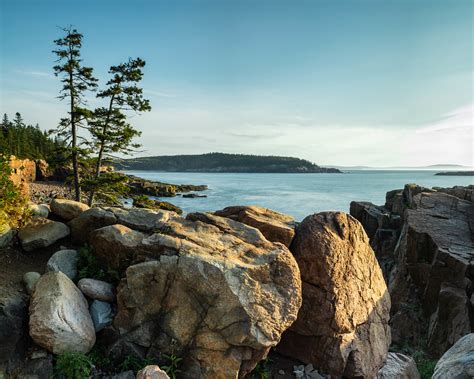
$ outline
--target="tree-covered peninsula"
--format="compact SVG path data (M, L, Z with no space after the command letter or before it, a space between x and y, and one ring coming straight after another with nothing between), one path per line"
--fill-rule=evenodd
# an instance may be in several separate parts
M223 172L262 173L341 173L338 169L321 167L309 161L292 157L247 155L243 154L210 153L199 155L190 155L158 156L116 160L114 163L115 168L119 170L147 170L177 172Z

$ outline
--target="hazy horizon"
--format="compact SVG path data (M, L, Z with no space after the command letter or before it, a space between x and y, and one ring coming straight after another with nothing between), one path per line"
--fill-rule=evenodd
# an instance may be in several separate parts
M471 1L406 0L379 2L371 0L308 1L176 1L84 1L79 4L55 0L2 0L0 4L0 41L2 58L0 62L0 112L12 116L19 111L27 123L39 123L44 130L54 128L67 111L67 105L56 99L61 84L53 74L53 41L63 34L57 27L72 25L84 34L83 64L94 67L96 76L105 84L108 67L138 55L147 61L143 83L144 92L154 106L150 113L130 118L131 123L142 131L143 155L195 154L216 151L251 154L292 156L309 160L323 166L417 167L442 163L473 167L473 34ZM101 103L92 97L88 104L94 108Z

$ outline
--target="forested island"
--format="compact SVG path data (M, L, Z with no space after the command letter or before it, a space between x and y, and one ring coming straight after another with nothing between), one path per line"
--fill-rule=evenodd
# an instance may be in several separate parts
M208 154L194 155L156 156L117 160L113 163L116 170L147 170L177 172L204 172L243 173L340 173L339 169L331 168L323 168L309 161L292 157L250 155L240 154L212 153L206 153Z

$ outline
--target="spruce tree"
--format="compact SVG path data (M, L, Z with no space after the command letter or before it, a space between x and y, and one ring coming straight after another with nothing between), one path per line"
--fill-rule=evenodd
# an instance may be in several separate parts
M141 134L127 122L125 111L143 112L151 110L150 101L143 98L143 89L137 86L144 76L142 70L146 63L140 57L110 68L109 73L114 76L106 83L107 88L97 94L97 98L108 99L108 106L95 109L92 120L88 126L92 137L92 147L98 151L91 186L88 203L92 205L95 192L101 186L100 173L105 153L117 153L128 154L138 148L138 144L133 143L133 139ZM110 178L104 177L102 181L109 186Z
M97 86L97 79L94 78L92 68L83 66L80 52L82 45L83 35L73 28L64 28L65 37L53 41L59 49L53 51L58 57L57 64L53 68L56 76L60 77L63 84L59 98L62 100L68 99L69 103L68 117L61 119L58 129L59 134L69 142L73 168L75 195L76 202L81 200L80 187L79 168L78 164L81 151L78 135L78 130L91 112L85 108L84 94L89 90L94 90Z

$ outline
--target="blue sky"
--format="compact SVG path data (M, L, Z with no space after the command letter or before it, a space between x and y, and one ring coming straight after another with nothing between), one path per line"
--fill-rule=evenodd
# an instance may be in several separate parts
M56 99L60 84L52 74L54 40L62 35L57 26L75 25L84 35L83 59L86 65L92 66L103 83L107 80L107 68L131 57L140 56L147 61L143 86L154 107L151 113L131 116L130 122L142 131L143 155L194 153L216 151L299 156L322 164L391 166L444 163L473 164L473 3L469 0L441 0L223 1L123 1L119 0L51 1L0 0L0 37L1 55L0 78L0 112L12 115L19 110L27 121L48 129L54 127L67 110L66 104ZM99 106L99 102L91 96L90 107Z

